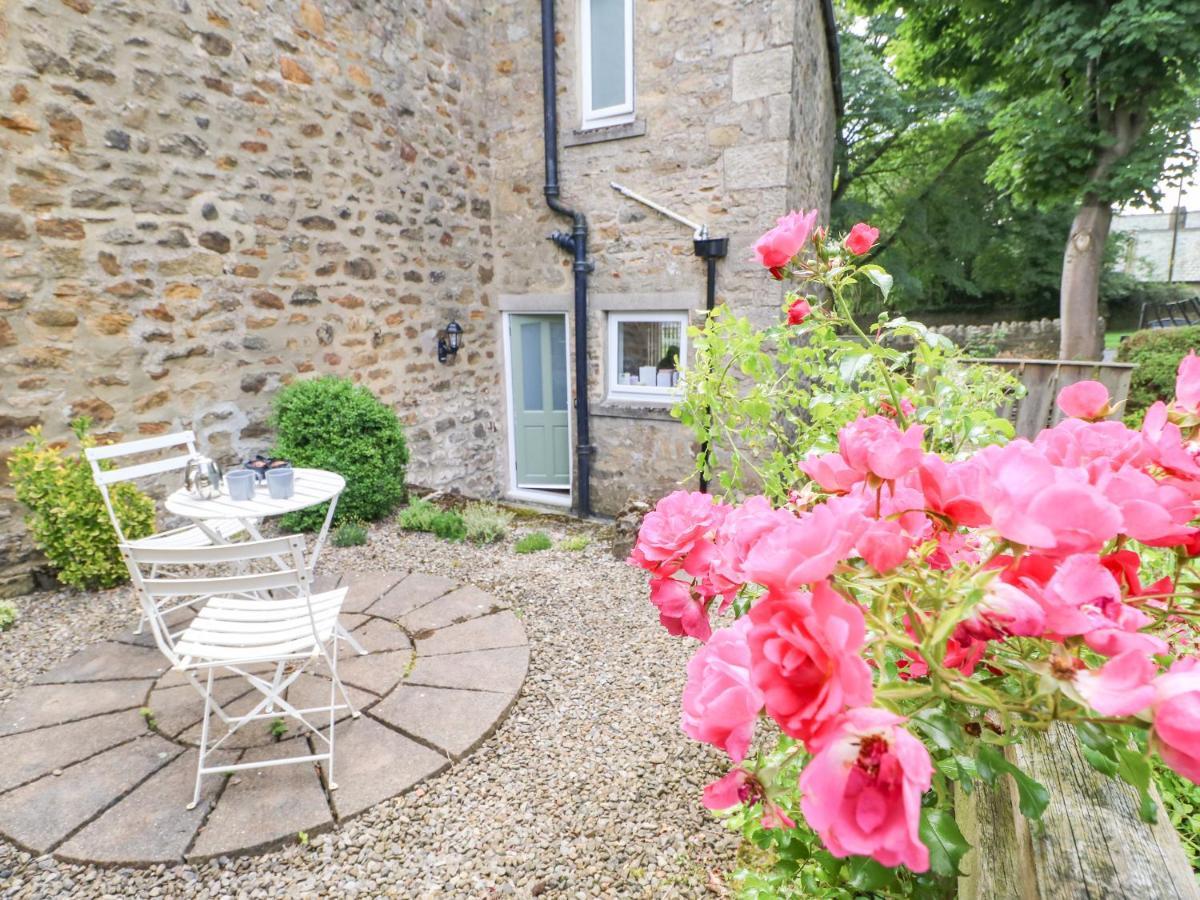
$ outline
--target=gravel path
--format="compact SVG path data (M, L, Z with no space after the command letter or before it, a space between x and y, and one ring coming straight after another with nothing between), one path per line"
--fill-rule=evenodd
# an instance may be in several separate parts
M279 896L528 897L696 897L720 890L711 874L729 870L737 841L699 803L701 786L723 771L719 754L686 739L678 729L679 698L687 658L695 645L671 638L658 626L640 573L611 558L605 529L555 519L521 522L517 532L544 529L555 541L570 534L591 533L594 542L582 552L557 550L518 556L510 550L512 542L481 548L401 532L389 523L374 528L367 547L326 550L321 569L366 572L408 567L471 582L512 604L526 624L533 656L521 698L495 735L471 756L436 778L325 835L260 856L145 870L87 868L32 857L0 841L0 897L268 897ZM96 594L42 594L20 599L20 626L0 637L0 699L86 644L129 627L133 603L125 590Z

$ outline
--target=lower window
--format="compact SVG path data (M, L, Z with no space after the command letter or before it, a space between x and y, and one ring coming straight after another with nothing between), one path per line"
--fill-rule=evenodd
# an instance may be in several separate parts
M688 313L639 313L610 313L608 320L608 395L618 399L673 399L677 395L680 375L687 356Z

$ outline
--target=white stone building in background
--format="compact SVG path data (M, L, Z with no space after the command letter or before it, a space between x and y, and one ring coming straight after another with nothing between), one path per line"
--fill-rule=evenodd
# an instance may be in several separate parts
M330 373L355 379L394 407L408 428L411 483L482 497L514 496L581 506L577 398L588 399L590 512L613 514L632 495L656 497L687 479L695 450L690 434L669 416L680 362L688 364L686 326L703 318L707 264L695 255L689 230L611 189L616 180L729 239L728 254L717 262L717 301L758 317L776 316L783 293L752 260L751 242L789 208L828 208L838 98L836 41L830 0L551 0L559 201L585 217L588 229L585 391L577 375L573 258L546 238L575 224L547 206L543 106L543 0L24 0L0 5L0 593L24 589L35 560L4 460L31 424L62 441L74 416L91 416L95 431L113 441L194 428L204 450L229 462L269 449L271 397L289 381ZM463 326L462 349L439 360L438 341L451 321Z
M1200 291L1200 208L1191 210L1177 209L1170 212L1149 212L1125 213L1114 217L1112 229L1114 235L1124 235L1125 245L1117 261L1117 269L1141 281L1164 283L1171 282L1191 286Z

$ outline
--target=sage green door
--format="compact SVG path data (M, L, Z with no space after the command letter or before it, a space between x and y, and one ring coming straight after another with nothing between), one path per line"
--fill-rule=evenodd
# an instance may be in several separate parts
M509 315L509 344L511 356L512 404L517 483L518 488L570 488L569 460L570 446L565 315Z

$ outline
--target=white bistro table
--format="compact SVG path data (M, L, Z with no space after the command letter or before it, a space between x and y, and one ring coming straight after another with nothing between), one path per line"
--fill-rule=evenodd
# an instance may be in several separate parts
M192 519L207 533L214 543L228 543L214 529L206 525L206 521L236 519L255 540L263 539L258 524L263 518L278 516L329 502L327 514L309 557L309 569L314 578L318 558L328 535L339 497L345 486L345 479L337 473L318 469L294 468L294 494L288 499L272 499L265 481L256 481L253 499L245 501L232 501L224 484L216 498L201 499L194 496L185 488L176 489L165 501L165 508L173 514ZM368 651L338 623L338 633L361 655Z
M345 479L337 473L318 469L294 468L294 495L286 499L271 498L265 481L256 481L253 499L246 501L233 501L223 485L218 496L211 499L201 499L194 496L184 487L174 492L165 500L165 507L171 513L194 520L215 543L226 543L214 530L206 526L206 521L220 519L237 519L254 539L263 539L257 524L264 518L278 516L328 502L329 506L325 519L309 558L311 569L315 572L316 564L327 537L339 497L345 486Z

